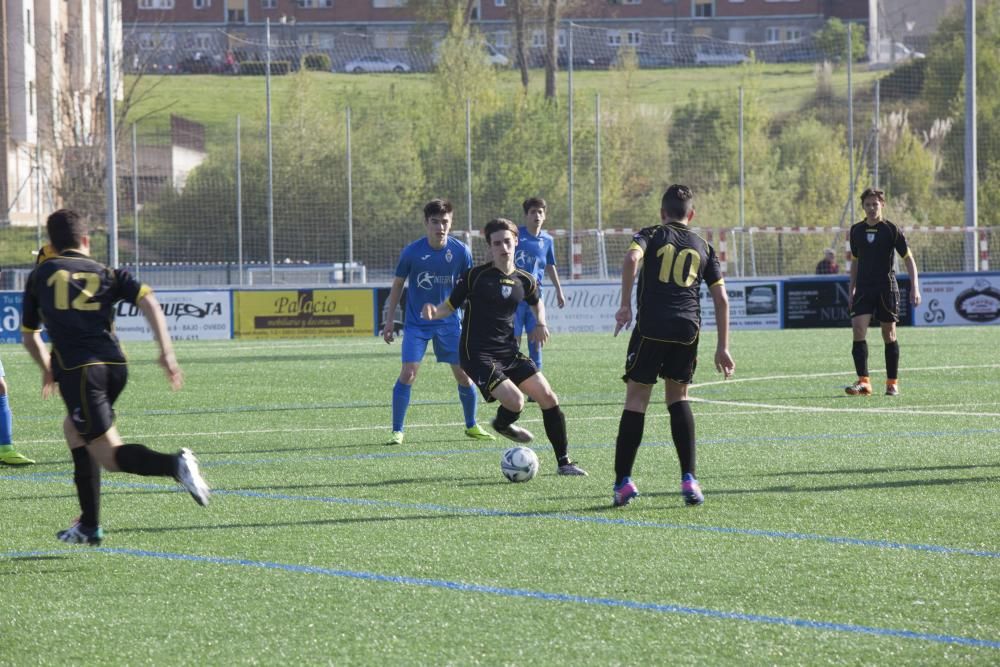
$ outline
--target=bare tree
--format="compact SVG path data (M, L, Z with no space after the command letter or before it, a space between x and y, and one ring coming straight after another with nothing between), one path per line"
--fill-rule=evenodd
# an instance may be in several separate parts
M514 22L515 42L515 50L514 55L520 71L522 85L526 93L529 85L529 70L528 55L526 45L526 28L527 18L525 5L528 5L528 0L510 0L510 11Z
M449 26L449 32L458 33L470 25L475 4L475 0L410 0L409 4L425 21L444 23Z
M557 27L560 10L561 0L547 0L545 15L546 52L545 65L545 99L556 99L556 72L558 65L557 59L558 45Z

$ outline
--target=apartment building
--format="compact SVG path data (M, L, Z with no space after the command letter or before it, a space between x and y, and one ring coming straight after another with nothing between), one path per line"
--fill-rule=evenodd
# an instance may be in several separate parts
M272 47L328 52L335 64L357 54L426 49L426 43L443 33L444 24L428 24L418 9L405 0L122 0L126 48L136 66L171 69L196 54L215 58L209 66L222 69L221 56L227 51L259 53L263 41L265 23L270 20ZM831 16L866 26L873 0L584 0L563 11L562 26L572 22L575 31L581 31L582 47L612 52L621 46L652 39L666 45L691 37L739 42L793 43L816 31ZM472 21L500 51L509 51L513 42L511 13L508 0L477 0L473 7ZM530 49L540 52L544 47L543 0L523 0L530 28ZM560 47L565 47L566 36L563 28L559 35Z
M40 215L55 201L54 192L60 176L59 154L79 144L92 143L98 134L100 92L103 79L103 0L1 0L0 5L0 35L3 39L0 63L0 186L3 207L0 211L0 225L36 225ZM116 14L112 31L114 52L120 52L121 19Z

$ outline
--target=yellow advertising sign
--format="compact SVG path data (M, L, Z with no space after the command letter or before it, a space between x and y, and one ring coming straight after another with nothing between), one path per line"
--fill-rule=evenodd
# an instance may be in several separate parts
M371 336L374 328L373 292L369 289L300 289L296 290L269 290L235 291L234 296L235 337L261 338L316 337L358 335Z

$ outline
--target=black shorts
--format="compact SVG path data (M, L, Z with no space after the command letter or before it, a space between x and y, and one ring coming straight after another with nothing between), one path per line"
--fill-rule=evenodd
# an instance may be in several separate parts
M851 318L861 315L871 315L874 320L885 323L894 322L899 322L900 295L898 285L894 284L886 289L870 289L856 288L850 314Z
M640 384L653 385L657 383L657 377L677 382L681 384L691 384L696 369L698 341L697 337L689 344L660 341L644 337L634 328L628 347L625 373L622 377L623 381L631 380Z
M485 355L467 358L463 355L461 361L461 367L477 386L487 403L496 400L491 391L506 379L510 379L515 385L519 385L532 376L538 373L537 365L528 357L519 352L505 359Z
M126 385L128 372L126 364L94 364L67 371L62 371L58 379L59 388L70 418L78 433L88 442L102 435L110 429L115 420L114 403Z

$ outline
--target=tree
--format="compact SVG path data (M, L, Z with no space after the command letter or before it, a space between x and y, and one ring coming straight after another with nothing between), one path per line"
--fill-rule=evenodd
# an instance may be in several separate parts
M820 51L829 60L836 62L842 62L846 51L847 27L845 23L838 18L830 18L815 35L816 43ZM866 48L864 30L855 24L852 28L851 43L851 54L854 61L860 60L865 56Z
M527 56L527 51L526 28L527 18L526 13L529 0L510 0L510 11L513 19L515 31L515 50L514 54L520 73L522 87L526 93L529 85L529 72Z
M452 33L470 27L473 10L476 4L475 0L409 0L409 4L425 21L446 24Z

